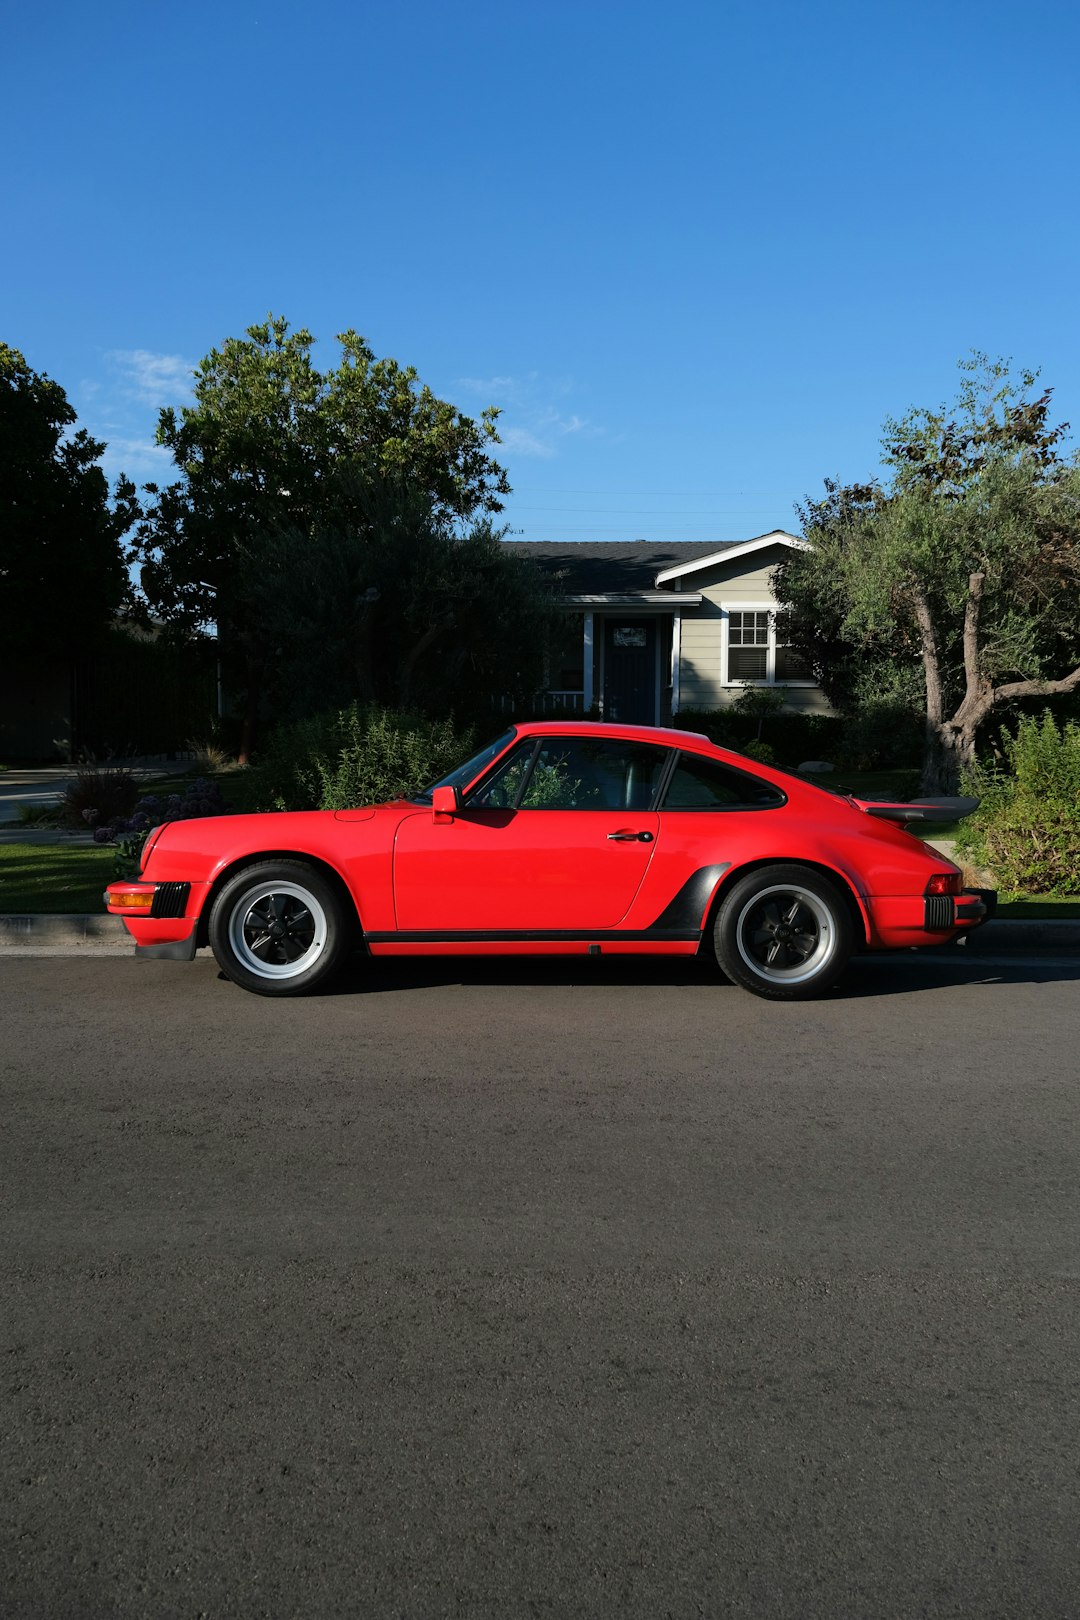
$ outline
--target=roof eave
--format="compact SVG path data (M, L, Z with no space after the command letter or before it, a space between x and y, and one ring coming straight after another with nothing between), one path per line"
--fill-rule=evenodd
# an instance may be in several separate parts
M595 607L660 607L674 609L700 605L703 599L700 593L652 590L638 593L593 593L567 592L560 597L561 602L568 606Z
M742 543L728 546L707 556L660 571L657 575L655 583L659 586L697 571L720 565L772 546L780 545L791 549L806 550L812 549L807 541L783 531L774 531L770 534Z

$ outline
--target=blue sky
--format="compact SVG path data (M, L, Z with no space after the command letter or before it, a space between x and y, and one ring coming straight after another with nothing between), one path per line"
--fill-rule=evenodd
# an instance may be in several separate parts
M65 385L83 423L110 443L108 465L140 480L168 475L169 461L151 444L158 405L182 401L188 368L212 346L274 310L326 340L352 326L467 412L500 404L511 526L529 539L735 539L793 523L792 504L829 474L855 479L875 471L882 417L952 397L956 361L974 346L1043 369L1061 415L1080 425L1077 12L1070 4L696 4L546 0L440 3L116 3L60 4L6 7L0 30L5 86L0 111L7 241L0 263L0 336Z

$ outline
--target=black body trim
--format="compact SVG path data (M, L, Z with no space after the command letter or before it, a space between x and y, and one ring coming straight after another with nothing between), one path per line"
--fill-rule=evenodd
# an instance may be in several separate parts
M924 899L924 930L929 931L949 930L953 927L955 918L953 897L947 895L942 896L929 896Z
M179 940L146 945L136 944L135 955L140 958L185 961L193 960L197 952L197 924L186 938Z
M179 918L184 916L190 889L190 883L172 881L159 883L156 887L149 916L155 918Z
M636 930L603 929L547 930L466 930L365 932L364 938L366 943L392 943L553 942L696 941L700 939L700 928L668 928Z
M649 936L656 930L691 929L695 937L700 936L704 914L717 884L732 864L728 862L700 868L687 880L651 925Z

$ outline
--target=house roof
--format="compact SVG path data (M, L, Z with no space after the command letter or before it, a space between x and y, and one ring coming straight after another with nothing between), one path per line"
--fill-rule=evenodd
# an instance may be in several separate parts
M785 531L775 530L750 540L723 542L712 541L659 543L641 540L630 542L543 542L507 540L502 543L534 561L546 575L555 578L564 595L624 595L656 591L658 584L704 567L778 542L799 543Z
M567 594L624 594L655 590L656 575L661 571L703 558L720 550L716 542L657 543L646 541L622 542L538 542L507 540L502 543L536 562L546 575L557 576L560 589Z

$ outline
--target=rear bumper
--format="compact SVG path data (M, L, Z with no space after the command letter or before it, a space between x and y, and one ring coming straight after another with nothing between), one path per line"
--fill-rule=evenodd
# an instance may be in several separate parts
M871 948L896 948L940 944L973 930L986 921L991 911L989 897L978 891L966 891L958 896L934 896L870 897L867 902L871 928Z

